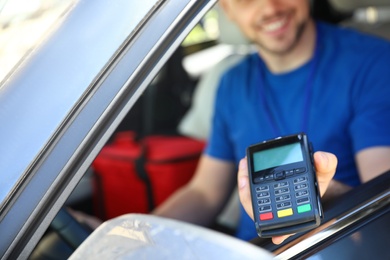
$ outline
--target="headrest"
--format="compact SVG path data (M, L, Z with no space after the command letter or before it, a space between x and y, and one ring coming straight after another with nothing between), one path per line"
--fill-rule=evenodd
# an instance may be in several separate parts
M364 8L373 6L374 7L386 6L390 6L389 0L329 0L330 3L335 10L342 12L353 12L355 9L360 8Z
M214 7L218 14L218 19L219 33L220 33L218 41L221 43L235 45L239 45L248 44L249 40L243 35L237 25L233 22L227 17L222 9L219 5L217 5Z

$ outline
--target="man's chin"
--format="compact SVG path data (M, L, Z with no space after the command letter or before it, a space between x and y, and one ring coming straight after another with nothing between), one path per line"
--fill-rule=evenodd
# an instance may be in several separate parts
M294 41L293 43L289 44L283 44L285 45L277 44L272 45L270 44L266 45L257 43L258 48L263 52L265 52L274 56L284 56L290 53L295 48L296 44Z
M303 33L306 27L306 23L303 23L299 26L298 26L296 31L293 37L288 37L286 34L286 37L277 39L263 39L255 41L259 49L270 54L278 56L283 56L288 54L292 52L298 45L303 35Z

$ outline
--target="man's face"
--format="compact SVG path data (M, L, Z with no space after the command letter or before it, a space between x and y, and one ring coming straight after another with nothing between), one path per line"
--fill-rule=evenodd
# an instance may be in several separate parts
M294 48L301 38L303 32L310 19L308 0L220 0L227 14L241 29L246 36L260 47L264 51L276 54L282 54L287 53Z

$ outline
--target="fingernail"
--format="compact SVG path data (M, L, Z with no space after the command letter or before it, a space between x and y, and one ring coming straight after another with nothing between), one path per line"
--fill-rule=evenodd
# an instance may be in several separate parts
M326 155L326 154L322 152L320 153L321 155L321 159L324 165L328 166L329 160L329 159Z

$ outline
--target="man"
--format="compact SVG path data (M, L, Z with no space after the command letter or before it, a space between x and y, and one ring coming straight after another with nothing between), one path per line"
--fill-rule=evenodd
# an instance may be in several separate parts
M208 144L193 180L154 212L158 215L175 218L203 225L210 224L223 207L235 185L235 169L249 145L278 136L293 134L302 131L307 133L316 150L322 150L334 153L338 158L339 162L335 177L330 183L323 199L331 199L343 193L349 189L373 178L390 168L390 89L388 85L390 81L390 45L384 41L315 21L311 18L308 0L220 0L221 5L230 19L236 23L244 33L257 47L258 53L249 56L236 66L228 71L221 80L216 100L212 131ZM237 236L244 239L251 239L256 236L253 222L244 212L239 223ZM242 197L242 189L239 190L244 209L249 202ZM281 242L277 238L274 242Z

